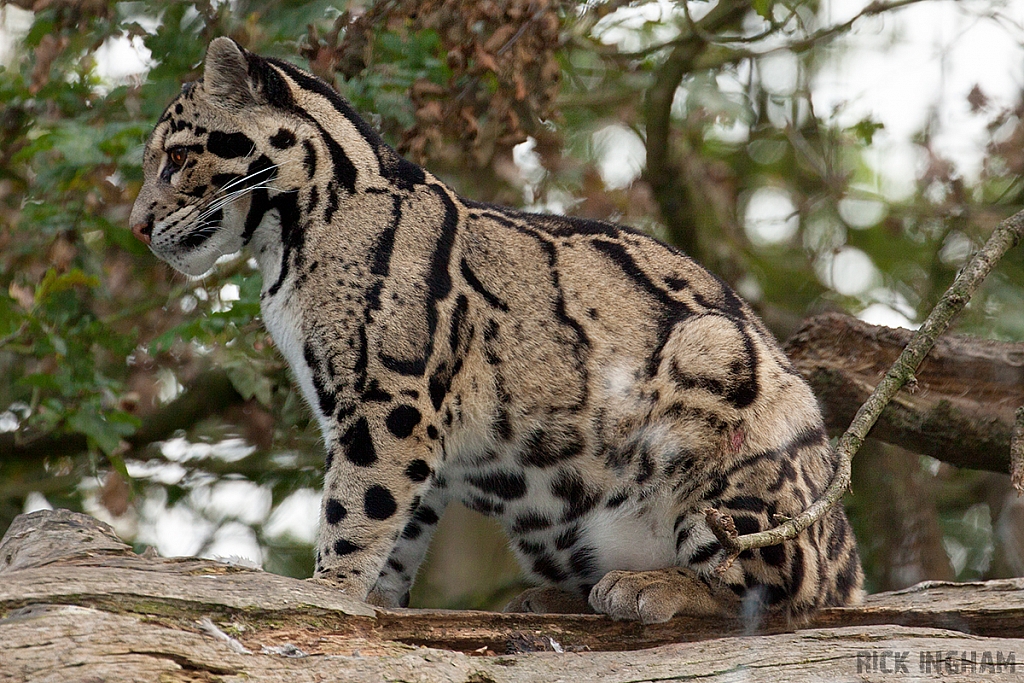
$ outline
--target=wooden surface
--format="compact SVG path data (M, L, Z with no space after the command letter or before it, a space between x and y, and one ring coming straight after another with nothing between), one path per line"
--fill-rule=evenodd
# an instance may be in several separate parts
M56 510L20 516L0 543L0 681L455 681L462 683L691 680L712 681L879 681L892 679L957 681L1024 680L1024 578L973 584L935 584L869 597L861 607L826 611L800 630L775 621L755 632L752 623L679 618L658 627L616 622L594 615L519 615L460 611L378 610L321 585L210 561L137 556L103 524L85 515Z

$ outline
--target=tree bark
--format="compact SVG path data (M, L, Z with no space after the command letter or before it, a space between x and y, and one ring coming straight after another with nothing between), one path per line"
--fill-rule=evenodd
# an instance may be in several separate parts
M1008 473L1015 410L1024 403L1024 344L1000 342L959 335L941 336L916 373L916 389L903 388L882 413L870 436L960 467ZM810 383L822 403L830 431L842 432L912 336L913 331L875 326L844 315L828 314L809 319L786 343L784 348L796 367Z
M0 681L322 681L456 681L460 683L687 680L744 681L888 680L900 661L910 674L947 681L1015 680L1024 661L1024 578L973 584L922 584L909 590L872 596L861 607L826 610L800 629L773 619L759 625L739 621L678 618L667 624L646 627L593 615L530 615L456 611L386 610L370 607L328 587L210 561L186 558L170 559L135 555L107 526L87 516L64 510L19 516L0 545Z

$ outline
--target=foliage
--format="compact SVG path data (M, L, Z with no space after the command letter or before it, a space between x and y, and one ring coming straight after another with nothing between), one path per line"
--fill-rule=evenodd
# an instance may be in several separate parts
M259 277L244 257L229 259L203 280L187 281L154 260L126 229L128 210L141 182L141 149L149 129L183 81L197 79L206 44L216 35L231 35L252 50L291 60L334 82L393 144L474 198L631 223L682 245L749 297L781 337L803 317L822 310L885 310L919 322L995 223L1022 205L1024 108L999 108L974 91L967 104L989 135L981 172L967 179L937 149L932 119L914 141L920 171L898 198L873 160L888 132L872 115L851 123L842 106L816 111L815 78L834 57L833 48L864 17L835 25L817 0L573 4L551 0L324 2L139 2L14 2L5 7L38 5L0 76L0 378L0 530L36 491L59 503L134 520L138 543L161 541L155 519L178 518L203 538L180 552L222 551L221 529L242 527L274 569L307 576L312 567L308 536L274 528L285 509L308 509L318 485L318 437L258 316ZM242 402L160 444L137 444L132 439L187 385L211 367L225 368ZM998 522L996 506L966 483L934 513L950 547L962 548L961 576L984 576ZM1019 251L1008 257L961 319L960 330L1010 340L1023 339L1024 262ZM143 77L103 78L106 50L127 40L149 53L148 70ZM927 460L911 490L928 498L930 476L945 490L956 477ZM886 587L885 558L869 552L875 586ZM50 442L84 444L38 457L28 446ZM858 490L854 511L876 503L869 491ZM224 503L232 486L245 503L241 512ZM864 282L854 284L849 263L861 263ZM896 12L874 2L864 14ZM982 503L993 517L983 525Z

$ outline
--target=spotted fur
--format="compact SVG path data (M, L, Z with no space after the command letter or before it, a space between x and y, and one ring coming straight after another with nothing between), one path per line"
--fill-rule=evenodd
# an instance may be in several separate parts
M752 311L729 287L678 251L634 230L606 223L522 212L465 200L427 171L397 156L329 85L287 63L255 56L223 37L210 44L203 80L185 86L160 119L145 151L145 182L131 216L133 230L163 259L186 274L200 275L222 255L249 248L263 277L261 301L265 324L291 367L321 427L328 452L315 577L383 605L402 605L442 511L453 499L501 522L525 571L614 617L659 622L678 612L708 613L765 607L798 613L857 600L863 582L854 540L840 508L790 542L745 553L721 578L712 572L724 554L701 514L710 505L732 515L741 534L764 529L805 509L823 490L837 467L814 397Z

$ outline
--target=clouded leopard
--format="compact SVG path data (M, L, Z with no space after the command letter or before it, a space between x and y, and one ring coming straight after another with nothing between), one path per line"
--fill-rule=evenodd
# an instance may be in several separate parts
M262 275L261 307L265 324L288 363L320 424L327 453L315 575L360 599L387 606L403 605L438 518L453 499L500 521L524 570L547 586L519 596L514 609L593 609L615 618L659 622L679 613L734 613L745 604L797 614L858 599L862 577L854 539L839 508L792 541L743 554L723 576L713 573L724 552L703 519L709 505L732 515L740 534L764 529L805 509L829 482L836 466L814 397L758 318L729 287L678 251L627 227L561 216L531 214L463 199L427 171L397 155L331 86L290 64L253 55L225 37L210 44L201 81L186 84L158 122L144 153L145 181L130 217L132 230L156 255L185 274L202 275L223 255L249 248Z

